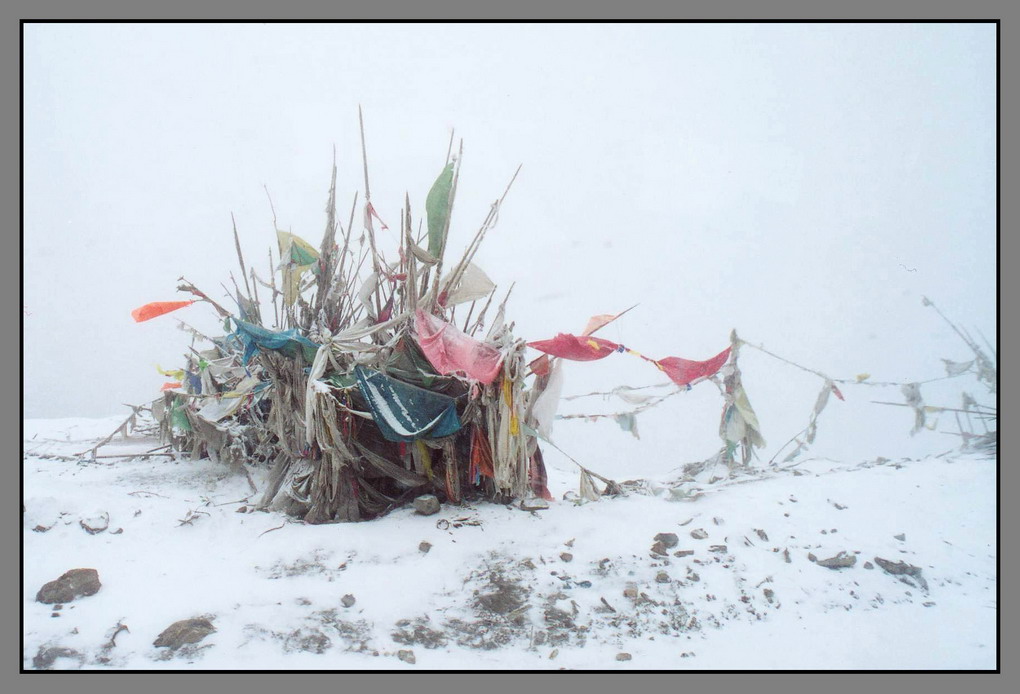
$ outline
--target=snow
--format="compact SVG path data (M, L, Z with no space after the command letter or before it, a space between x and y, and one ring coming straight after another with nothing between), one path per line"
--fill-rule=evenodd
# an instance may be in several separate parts
M817 459L728 478L724 469L705 470L679 500L667 491L678 476L661 475L619 497L581 505L561 500L540 513L485 503L443 508L437 516L423 517L406 508L367 523L307 526L275 513L237 511L254 496L246 478L218 463L158 457L69 461L119 424L117 420L26 420L26 433L51 443L44 453L25 455L24 667L31 668L40 648L69 647L82 656L58 659L54 668L175 669L994 669L996 648L995 459L958 451L922 457L842 463ZM103 586L98 594L68 603L58 612L34 600L38 588L72 568L96 568ZM198 644L175 651L151 645L159 633L177 619L210 617L217 631ZM483 613L474 605L479 596L494 594L493 569L525 591L518 614ZM876 565L876 557L919 567L928 588L905 584ZM659 532L677 533L685 557L651 555L652 538ZM841 552L858 553L854 567L830 570L808 560L808 552L824 560ZM155 448L159 442L139 435L110 444L126 456ZM398 641L418 627L441 637L437 648ZM109 530L90 536L78 521L108 513ZM551 487L577 490L577 473L552 471ZM118 623L130 628L104 649ZM66 440L71 427L95 435ZM404 649L414 650L415 664L397 658ZM254 480L261 489L266 471L255 471ZM694 528L709 534L703 541L690 536ZM632 582L639 598L624 596ZM661 570L670 582L655 582Z

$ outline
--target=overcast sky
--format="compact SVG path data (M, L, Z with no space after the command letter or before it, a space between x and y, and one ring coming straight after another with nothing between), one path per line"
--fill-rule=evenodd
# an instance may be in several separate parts
M520 336L535 340L581 329L590 315L641 305L603 335L654 357L708 358L727 346L729 331L839 379L867 371L874 379L919 380L944 374L940 358L970 359L961 341L920 300L926 294L969 329L996 340L995 25L130 25L26 25L24 55L24 417L104 416L152 399L165 379L153 367L177 368L189 343L171 316L135 325L129 310L150 301L179 299L176 280L182 274L219 300L236 264L230 219L233 212L249 263L265 276L274 235L265 185L272 196L279 224L319 246L334 145L342 218L362 186L356 107L364 107L373 203L394 227L406 190L417 220L427 191L444 162L451 127L464 142L463 168L448 246L462 248L519 164L524 166L477 261L503 289L517 282L508 310ZM600 456L659 455L683 445L690 460L717 446L719 395L707 384L647 415L639 443L608 424L562 423L556 434L576 451L598 437ZM820 380L749 352L744 377L773 449L806 423ZM880 426L905 435L912 423L910 412L869 404L878 393L857 387L842 413L827 411L830 444L843 450ZM596 363L569 365L565 394L661 381L646 363L621 355ZM216 330L212 312L200 304L174 314L204 330ZM953 444L949 437L931 433L923 445Z

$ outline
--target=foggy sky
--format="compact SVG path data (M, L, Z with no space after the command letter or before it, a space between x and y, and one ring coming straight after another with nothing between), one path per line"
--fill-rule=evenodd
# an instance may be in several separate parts
M216 331L215 315L201 304L146 323L134 324L129 310L150 301L178 299L177 279L182 274L219 301L238 273L229 216L234 213L247 261L265 277L274 226L264 185L271 194L279 225L319 246L334 146L338 164L338 205L344 225L354 192L363 188L356 108L364 108L373 204L394 228L406 190L417 224L426 193L443 164L452 127L465 153L448 246L454 253L465 245L520 163L524 166L477 261L503 290L517 282L507 311L519 335L533 340L582 329L588 316L640 305L603 335L649 355L705 359L727 346L730 331L836 378L867 372L875 379L918 380L943 375L940 358L970 359L966 347L920 299L925 294L966 327L995 341L995 25L30 25L25 26L24 417L106 416L155 397L164 379L153 367L178 368L190 339L176 328L176 315L202 330ZM706 383L643 417L640 443L610 424L559 423L556 433L575 450L599 441L599 456L660 455L684 446L692 459L717 446L719 395ZM782 364L748 352L743 370L772 449L804 426L820 381ZM859 388L841 414L831 405L819 427L841 451L872 436L905 435L911 415L869 403L891 397ZM593 364L570 364L564 394L662 381L647 364L621 355ZM954 445L932 432L921 446Z

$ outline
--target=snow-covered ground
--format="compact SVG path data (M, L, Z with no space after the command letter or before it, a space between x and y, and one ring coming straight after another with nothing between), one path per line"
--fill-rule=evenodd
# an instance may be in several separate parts
M67 669L711 669L995 669L996 663L996 459L957 451L924 458L843 462L819 459L732 476L717 466L674 489L679 472L627 486L627 495L579 505L564 499L537 513L488 503L443 509L429 518L404 508L371 523L307 526L277 514L249 510L257 497L245 476L209 461L176 460L170 456L75 459L122 421L114 419L26 420L24 446L24 667ZM39 587L76 567L97 569L102 588L57 608L35 601ZM197 643L173 649L152 644L170 623L206 617L216 630ZM157 440L134 436L100 448L100 456L137 454L160 446ZM577 475L553 466L549 485L558 496L577 487ZM651 551L658 533L674 533L679 541L662 555ZM266 471L252 470L252 481L261 489Z

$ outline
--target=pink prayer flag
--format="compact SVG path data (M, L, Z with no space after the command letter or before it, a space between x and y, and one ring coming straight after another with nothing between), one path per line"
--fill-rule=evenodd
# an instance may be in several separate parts
M475 340L461 331L456 327L418 309L415 318L415 326L419 345L431 365L441 374L462 374L481 383L489 384L493 382L500 371L504 355L492 345Z

